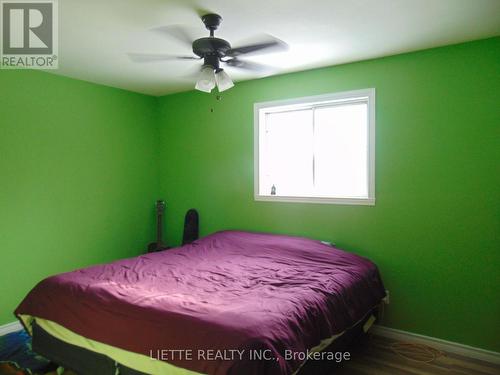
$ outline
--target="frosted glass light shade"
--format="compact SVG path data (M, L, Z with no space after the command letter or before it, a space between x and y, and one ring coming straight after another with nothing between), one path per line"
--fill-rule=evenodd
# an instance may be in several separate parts
M234 83L224 70L220 69L215 75L217 85L219 92L222 92L234 86Z
M215 74L213 68L210 66L204 66L202 69L198 79L195 86L195 89L205 92L210 93L213 88L214 88L216 83L215 78Z

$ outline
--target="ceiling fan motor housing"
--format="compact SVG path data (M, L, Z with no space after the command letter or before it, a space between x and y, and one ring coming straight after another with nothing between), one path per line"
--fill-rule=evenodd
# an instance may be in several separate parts
M194 41L192 46L193 48L193 52L197 55L201 57L210 54L216 55L220 57L224 57L226 55L227 51L231 49L230 43L225 40L219 38L211 37L204 37L206 38L201 38Z
M212 65L215 69L219 69L219 59L227 55L226 54L231 48L230 44L225 40L219 38L211 37L206 37L198 39L193 42L193 51L196 55L205 59L205 65Z

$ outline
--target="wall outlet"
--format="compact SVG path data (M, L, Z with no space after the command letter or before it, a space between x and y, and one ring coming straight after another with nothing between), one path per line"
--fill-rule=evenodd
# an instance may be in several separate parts
M385 292L386 292L386 296L384 297L382 301L387 305L389 305L390 301L390 294L389 290L386 289Z

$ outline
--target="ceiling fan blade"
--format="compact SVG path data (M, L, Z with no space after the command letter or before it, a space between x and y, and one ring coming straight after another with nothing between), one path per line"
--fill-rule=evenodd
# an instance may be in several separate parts
M134 53L128 53L129 58L134 62L140 63L157 62L165 61L180 60L199 60L199 57L189 56L179 56L164 54L156 54Z
M156 32L166 35L175 39L189 47L192 48L192 44L195 38L192 34L183 27L179 25L170 25L166 26L162 26L153 28L150 30Z
M234 59L223 61L223 62L229 66L235 68L252 71L256 72L267 73L272 72L273 68L269 66L254 62L240 60L235 58L232 58Z
M235 57L246 54L261 53L267 53L280 51L284 51L288 49L288 45L286 43L279 39L270 35L265 35L261 41L252 43L247 45L238 47L232 48L225 54L228 56Z

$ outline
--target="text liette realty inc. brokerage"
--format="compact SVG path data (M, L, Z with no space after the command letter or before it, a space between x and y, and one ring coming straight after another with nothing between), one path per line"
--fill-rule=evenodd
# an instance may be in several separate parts
M152 360L173 361L188 361L195 360L218 361L251 360L262 361L279 361L281 357L274 357L272 350L247 350L229 349L225 350L207 349L191 350L193 349L164 349L160 350L150 350L149 356ZM350 352L321 352L308 350L304 351L285 350L282 357L285 361L296 360L300 361L311 360L322 361L320 360L334 361L338 363L344 361L349 361L351 357Z

